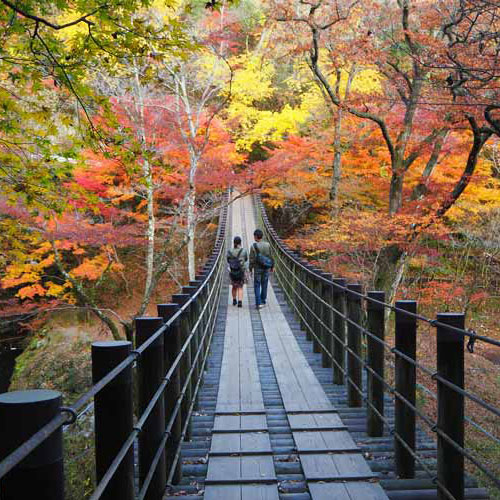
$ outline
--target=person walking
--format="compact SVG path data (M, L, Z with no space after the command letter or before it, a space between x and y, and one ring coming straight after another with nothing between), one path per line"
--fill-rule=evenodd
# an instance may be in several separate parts
M229 266L229 274L232 287L233 306L242 307L243 293L243 286L247 283L248 257L248 253L246 249L242 248L242 239L237 235L233 240L233 248L229 249L227 255L227 259Z
M271 253L271 247L269 243L263 240L263 231L257 228L254 232L254 242L250 249L249 267L251 273L253 270L253 275L255 299L257 309L263 308L266 304L269 273L273 271L274 267L274 262Z

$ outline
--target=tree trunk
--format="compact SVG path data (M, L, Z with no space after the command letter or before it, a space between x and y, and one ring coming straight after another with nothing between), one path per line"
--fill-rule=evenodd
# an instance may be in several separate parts
M195 209L195 205L196 193L193 186L190 190L188 197L187 224L187 238L188 260L188 267L189 279L194 281L196 273L195 246L196 218Z
M332 178L330 193L330 200L336 201L338 193L338 188L341 176L341 163L342 157L340 148L341 148L342 115L343 111L339 105L336 109L336 120L334 130L334 140L333 144L334 148L334 156ZM340 92L341 78L342 74L340 69L337 69L336 77L335 93L340 102Z
M147 214L148 218L147 231L147 244L146 267L146 279L144 296L150 295L149 292L151 288L153 280L154 268L155 240L155 225L156 223L154 209L154 190L152 169L150 163L146 160L144 160L143 169L144 167L144 175L146 180L147 198Z
M336 109L336 121L334 131L334 156L332 178L330 193L330 200L336 201L338 194L338 190L342 172L342 153L341 148L342 130L343 108L339 105ZM348 98L354 77L356 73L356 68L353 66L349 72L348 78L345 91L344 99ZM340 69L338 69L335 91L339 101L342 99L340 94L341 78L342 74Z
M394 303L397 292L400 285L403 280L406 267L408 259L408 252L402 252L396 264L393 278L388 291L387 299L387 303L392 304ZM385 307L385 312L384 312L386 320L385 324L387 325L391 309Z
M123 322L122 324L126 339L131 342L133 343L134 339L134 325L133 321L129 322Z
M473 143L462 175L456 184L452 192L443 202L437 213L437 217L442 217L454 204L459 198L468 185L477 165L477 162L481 151L484 145L494 132L490 129L486 129L479 128L473 118L469 118L474 137Z
M406 108L403 123L403 128L399 134L397 139L391 166L392 172L389 199L389 214L393 215L401 209L404 179L404 175L410 164L405 163L406 150L412 134L413 128L413 122L417 108L418 99L419 99L423 81L419 69L415 67L410 96Z
M330 201L336 201L338 194L338 190L342 172L341 168L342 154L340 149L341 145L341 134L342 112L342 108L338 107L337 110L337 114L334 132L334 154L333 169L331 186L330 193Z
M118 328L114 321L102 312L99 308L90 306L90 309L110 330L114 340L118 341L123 340L123 338L120 333Z
M154 270L155 238L155 227L156 223L154 209L154 193L153 170L151 164L145 157L142 163L143 176L146 189L147 219L146 238L147 242L146 251L146 279L144 287L143 300L141 307L147 308L147 302L144 304L146 297L149 299L153 280ZM144 102L143 89L141 84L139 72L139 66L134 58L134 78L136 98L136 109L138 117L138 134L141 145L145 150L147 145L145 117L144 111L145 109Z
M422 197L427 193L427 185L432 174L436 166L445 141L449 131L448 129L444 129L439 132L430 157L423 172L420 180L413 190L411 198L414 200L420 199Z
M389 211L390 215L396 214L400 209L402 205L403 184L404 178L404 173L394 169L392 174L390 186L389 199Z
M334 154L333 171L331 187L329 195L331 201L336 201L338 194L338 190L341 177L341 152L336 149Z

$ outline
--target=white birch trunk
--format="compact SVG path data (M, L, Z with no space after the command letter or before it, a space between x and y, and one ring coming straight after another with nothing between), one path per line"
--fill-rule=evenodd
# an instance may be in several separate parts
M387 302L392 305L394 304L396 295L400 285L403 280L408 260L408 254L405 250L400 256L396 265L395 274L389 289L388 293ZM391 311L392 310L386 307L384 312L385 318L385 324L388 325L388 322Z
M142 169L146 192L145 194L147 210L147 217L146 238L147 242L146 249L146 280L144 289L143 302L140 306L143 313L151 294L151 288L153 283L154 265L155 227L156 223L154 209L154 194L153 171L151 164L147 159L143 159ZM146 135L144 111L144 98L142 86L140 81L139 68L136 61L134 59L134 70L136 97L136 105L138 117L138 132L140 141L144 148L146 147Z
M195 177L198 165L198 159L194 150L190 150L189 190L187 196L187 213L186 222L188 262L188 271L190 280L194 280L196 273L195 239L196 233L196 215L195 211L196 205L196 190Z

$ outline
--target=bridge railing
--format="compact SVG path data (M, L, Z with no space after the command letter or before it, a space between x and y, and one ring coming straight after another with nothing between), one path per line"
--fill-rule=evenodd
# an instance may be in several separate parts
M163 497L167 483L176 484L182 476L180 454L182 440L191 438L190 419L201 383L215 325L226 264L227 202L220 214L215 246L205 265L196 278L168 303L157 305L158 316L135 318L135 347L129 341L96 342L92 344L92 388L70 407L61 406L61 393L53 391L19 391L0 394L0 499L5 500L36 498L40 500L62 500L64 496L63 427L74 423L93 402L96 478L97 484L90 499L125 500L159 500Z
M485 476L491 489L500 491L498 465L480 457L465 445L465 428L479 432L492 448L500 446L500 409L479 396L465 389L464 370L464 348L472 352L475 342L485 342L495 349L500 347L499 341L478 334L465 328L465 315L461 313L442 313L432 320L418 313L416 300L401 300L392 305L386 303L384 291L364 291L360 283L349 284L345 279L326 273L310 264L297 253L287 248L270 223L261 200L258 196L255 202L262 227L272 247L275 264L275 275L288 302L313 346L314 352L322 354L322 366L332 370L333 384L346 384L348 407L367 407L367 432L370 437L381 437L386 432L394 436L395 472L397 477L414 479L417 462L436 486L439 499L460 500L464 498L465 480L465 459ZM437 358L436 367L430 368L418 360L417 345L417 325L423 322L437 329L435 335ZM429 434L435 434L437 442L437 473L417 450L417 417ZM482 422L490 422L490 430L465 415L465 402L478 406L483 415ZM425 412L417 402L417 389L436 400L436 413ZM394 314L394 341L390 344L386 329L386 308ZM394 421L386 414L385 393L394 398ZM417 378L427 377L425 385L418 383ZM388 374L387 364L393 366L393 374Z

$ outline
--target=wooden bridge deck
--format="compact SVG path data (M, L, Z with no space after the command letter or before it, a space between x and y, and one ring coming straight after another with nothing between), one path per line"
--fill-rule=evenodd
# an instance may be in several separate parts
M210 441L204 486L204 498L208 500L274 500L280 498L276 469L277 443L271 442L268 420L272 418L273 410L265 405L257 351L253 328L252 316L258 313L284 412L282 420L292 437L290 459L300 466L306 489L306 498L319 499L382 499L387 498L359 449L347 430L306 359L283 313L270 282L267 306L258 312L249 308L253 305L252 288L245 288L244 308L233 307L231 296L226 296L228 302L220 376L212 427L206 440ZM232 210L232 236L241 235L246 246L252 242L255 225L251 199L235 201Z

